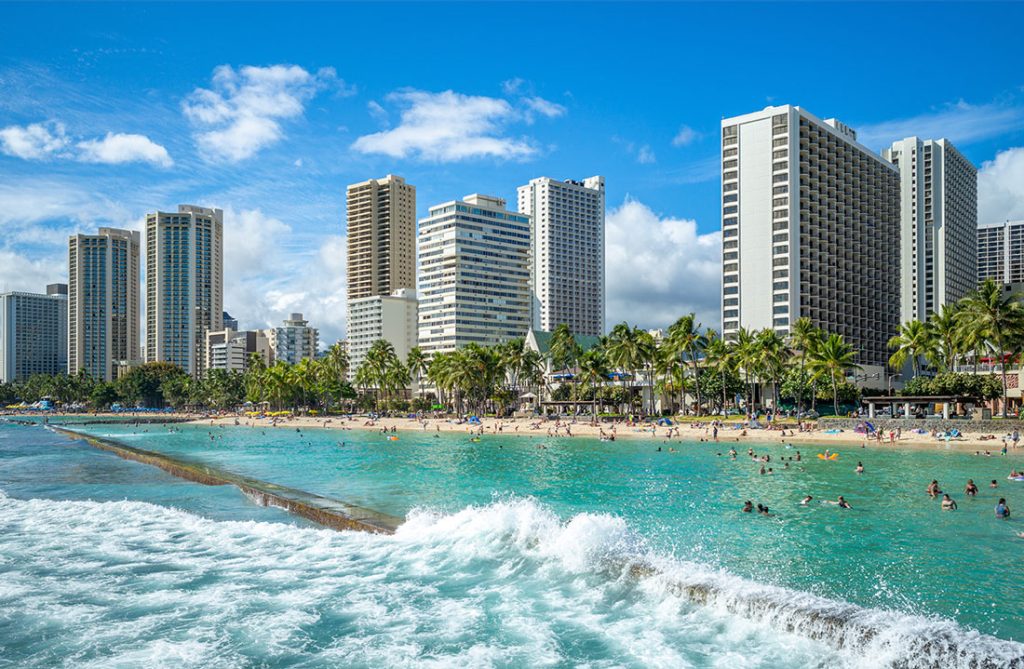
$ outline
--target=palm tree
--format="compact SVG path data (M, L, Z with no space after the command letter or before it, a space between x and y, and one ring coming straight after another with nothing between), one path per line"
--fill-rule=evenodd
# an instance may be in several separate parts
M818 376L829 376L832 385L834 409L835 415L839 415L838 398L838 377L862 368L854 362L856 353L850 345L846 343L842 335L838 334L830 334L815 349L809 361L809 365L812 373Z
M609 369L606 353L596 347L584 352L579 360L580 379L592 387L592 419L596 424L597 418L597 395L599 387L607 378Z
M621 373L620 378L625 389L625 377L628 372L635 383L637 369L641 364L641 346L636 335L637 330L629 326L625 321L613 327L609 336L606 351L609 360Z
M929 322L929 328L935 340L935 358L931 361L943 371L948 371L953 369L960 351L961 337L961 330L958 304L943 304L941 310L930 315Z
M801 317L793 323L789 334L791 348L799 352L799 371L801 382L805 379L808 355L819 345L823 338L823 332L807 317ZM800 392L797 402L798 413L803 411L802 403L803 397ZM814 396L817 392L812 391L812 404Z
M913 320L900 325L895 336L889 339L888 346L896 351L889 358L889 366L898 370L904 366L908 359L911 361L914 378L919 375L920 359L924 357L932 360L937 357L937 351L936 340L928 324L917 320Z
M727 387L726 378L733 368L732 352L727 342L719 337L715 331L708 329L705 334L707 341L705 348L705 360L711 370L720 375L722 387L721 408L723 416L726 410L727 400Z
M670 351L681 357L688 358L692 367L697 405L697 414L700 414L702 403L699 368L699 353L706 346L707 340L700 332L701 324L696 322L695 314L691 313L680 318L668 329L667 338Z
M773 409L778 412L779 398L779 381L784 373L789 352L782 337L773 329L766 328L757 333L756 342L758 358L758 366L766 380L770 380L772 384Z
M563 323L558 325L552 333L549 348L549 353L553 371L564 371L571 376L573 401L575 401L576 387L575 369L582 352L580 347L567 324Z
M733 349L734 359L743 372L746 396L746 410L748 414L752 413L754 394L751 378L757 379L761 359L755 333L741 326L737 333Z
M406 359L406 365L412 381L416 383L417 394L421 394L420 384L422 379L426 376L428 368L428 359L420 347L416 346L410 349Z
M998 353L1003 385L1002 415L1007 417L1007 354L1013 355L1019 346L1020 339L1024 332L1024 310L1015 294L1005 294L1001 286L991 279L987 279L978 289L963 299L964 314L966 321L982 335Z

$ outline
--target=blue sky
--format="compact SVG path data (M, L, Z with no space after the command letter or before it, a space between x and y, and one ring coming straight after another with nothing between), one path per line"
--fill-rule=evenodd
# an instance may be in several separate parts
M608 191L608 323L626 318L645 326L662 326L690 309L716 326L719 270L717 135L720 119L775 104L799 104L820 117L841 118L875 149L910 134L950 137L981 170L979 196L982 221L1024 217L1024 77L1018 41L1024 6L1017 4L726 4L507 3L270 4L2 5L0 16L0 289L37 289L66 275L66 235L110 224L137 227L145 212L186 202L223 208L227 212L226 307L249 328L276 321L291 311L305 311L329 341L344 335L344 187L349 183L396 172L417 186L420 213L432 204L479 191L514 198L515 187L540 174L563 179L605 174Z

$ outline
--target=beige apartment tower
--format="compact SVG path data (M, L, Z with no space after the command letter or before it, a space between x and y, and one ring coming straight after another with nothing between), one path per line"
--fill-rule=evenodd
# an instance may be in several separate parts
M399 289L416 289L416 200L415 187L406 183L402 177L389 175L382 179L374 179L347 186L348 286L347 299L351 300L390 294Z
M176 364L194 376L200 376L205 367L207 332L223 330L223 210L180 204L177 212L156 212L147 214L146 225L146 362L162 361Z
M95 235L76 234L69 238L68 333L68 370L72 375L84 369L92 378L109 382L115 380L120 366L137 364L140 360L140 232L110 228L101 228Z

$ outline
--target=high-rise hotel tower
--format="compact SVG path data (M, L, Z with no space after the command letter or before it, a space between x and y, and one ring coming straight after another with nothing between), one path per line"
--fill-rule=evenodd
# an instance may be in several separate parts
M388 340L404 356L410 348L416 345L417 330L416 269L416 189L399 176L389 175L382 179L373 179L350 185L347 189L347 232L348 244L346 333L350 358L350 379L362 364L369 349L378 340ZM399 313L404 317L394 318Z
M537 178L518 188L518 211L531 217L533 224L532 270L533 274L533 328L551 332L560 324L567 324L573 333L598 337L604 333L605 294L605 177L593 176L580 181L572 180L559 181L546 177Z
M526 335L531 326L531 274L530 270L531 224L529 215L507 211L505 199L473 193L462 200L446 202L430 208L428 217L420 221L419 263L420 267L419 345L425 354L451 351L470 343L493 345Z
M207 332L223 330L223 210L180 204L177 212L157 212L148 214L146 222L146 362L164 361L178 365L194 376L199 376L205 368Z
M734 338L740 328L754 329L771 328L784 335L798 318L807 317L817 326L841 335L859 352L857 363L863 366L884 366L889 356L887 342L900 322L900 173L894 165L857 142L855 131L833 118L823 121L797 106L776 106L722 121L723 333Z
M947 139L927 140L911 137L894 143L881 154L898 167L901 175L901 321L925 320L943 305L955 302L977 287L977 170Z
M140 360L140 232L101 227L95 235L76 234L69 238L68 335L68 370L73 374L83 369L96 379L111 381L116 379L118 366L137 364Z
M416 187L406 183L402 177L389 175L382 179L373 179L347 186L347 276L349 300L380 295L389 295L397 289L416 289Z

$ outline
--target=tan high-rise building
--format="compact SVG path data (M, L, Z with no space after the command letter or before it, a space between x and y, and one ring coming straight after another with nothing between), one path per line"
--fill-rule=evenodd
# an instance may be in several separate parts
M101 228L95 235L76 234L69 238L68 333L68 370L72 375L83 369L96 379L110 382L116 379L118 366L137 364L140 359L140 232L110 228Z
M351 185L347 188L348 284L348 300L391 294L402 288L416 290L416 206L415 187L406 183L402 177L389 175L382 179L374 179Z
M194 376L199 376L206 367L207 332L223 330L223 210L180 204L176 213L156 212L147 215L146 228L146 323L146 362L171 362Z

